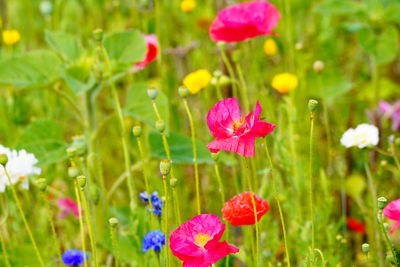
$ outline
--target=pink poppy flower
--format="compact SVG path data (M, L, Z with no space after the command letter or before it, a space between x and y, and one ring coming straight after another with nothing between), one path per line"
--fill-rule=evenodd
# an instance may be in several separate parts
M78 218L79 216L79 212L78 205L71 199L67 197L68 198L64 198L58 199L57 203L61 211L59 215L60 218L64 219L67 215L71 213L73 214L75 218Z
M235 98L228 98L222 100L215 104L213 108L208 112L207 119L207 123L211 133L216 139L206 146L213 153L223 150L233 152L246 157L253 157L255 154L255 139L259 137L264 137L273 131L276 125L259 120L262 109L258 101L256 105L254 112L250 112L246 117L242 117L237 99Z
M223 224L218 216L210 214L202 214L194 217L180 226L172 234L170 238L170 245L173 255L183 261L183 267L208 267L231 253L237 253L239 249L230 245L225 241L221 242L219 241L223 234L225 229L225 224Z
M392 130L395 131L400 129L400 100L395 101L392 105L387 102L382 100L379 104L379 110L384 114L386 114L391 118L392 122Z
M144 38L147 44L147 53L145 58L140 62L134 65L134 67L132 71L135 72L139 71L143 69L149 64L155 60L158 54L158 45L157 36L154 34L149 34L147 35L143 35Z
M280 13L273 5L268 2L259 0L259 1L244 2L236 4L220 11L217 17L213 22L209 30L210 37L213 41L236 42L245 40L262 35L271 35L273 30L276 26L280 18Z
M394 232L400 225L400 198L389 203L383 210L383 212L384 216L391 220L397 221L396 222L392 227L389 232L390 234Z

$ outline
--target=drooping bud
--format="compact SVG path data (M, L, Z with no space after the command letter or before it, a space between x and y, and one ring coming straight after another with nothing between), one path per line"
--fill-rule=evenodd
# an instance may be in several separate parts
M380 210L384 209L387 203L387 199L384 197L380 197L377 199L378 207Z
M157 130L161 133L163 133L165 131L166 125L164 120L159 120L157 121L156 121L155 125Z
M139 125L135 126L134 126L132 130L133 134L136 138L140 137L142 134L142 127Z
M168 176L168 173L169 175L171 169L171 165L172 165L170 160L161 160L160 163L160 173L164 176Z
M154 87L152 87L148 89L147 92L148 95L151 100L155 100L157 98L158 94L158 89Z
M317 108L319 103L318 102L317 100L311 99L310 99L308 103L308 108L310 112L314 112Z
M367 243L363 243L361 247L363 253L368 254L368 253L370 250L370 245Z
M79 169L77 167L73 166L72 166L68 168L68 174L70 178L76 178L79 174Z
M109 224L112 228L116 228L118 226L119 222L120 221L116 218L114 217L109 219Z
M41 192L45 192L47 188L47 183L46 179L42 178L40 178L35 181L35 182L38 188Z
M104 33L103 29L99 29L101 28L97 29L96 29L92 32L93 36L93 37L96 41L101 42L103 39Z
M78 176L77 179L78 184L81 189L83 189L86 185L87 180L86 177L81 175L82 176Z
M179 86L178 92L180 96L185 98L186 97L190 94L190 93L187 87L183 86L181 86L180 88Z
M323 62L319 60L315 61L313 64L313 68L316 73L318 73L318 74L323 72L324 68L325 67Z
M8 162L8 158L7 154L0 154L0 164L5 167Z

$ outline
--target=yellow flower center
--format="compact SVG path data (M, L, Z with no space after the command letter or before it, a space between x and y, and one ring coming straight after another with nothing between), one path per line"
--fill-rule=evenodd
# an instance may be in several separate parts
M195 243L200 247L204 249L204 247L208 242L208 241L212 239L212 237L207 234L199 233L198 233L195 238Z
M236 131L245 123L245 119L243 118L241 118L237 120L232 123L233 129L235 131Z

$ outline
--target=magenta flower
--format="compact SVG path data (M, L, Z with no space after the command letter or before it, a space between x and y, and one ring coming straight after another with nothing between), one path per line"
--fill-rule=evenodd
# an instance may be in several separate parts
M183 261L183 267L208 267L231 253L237 253L239 249L230 245L225 241L220 243L219 241L223 234L225 229L225 224L222 223L218 216L210 214L201 214L184 223L177 229L173 232L170 238L170 245L173 255Z
M145 39L147 46L147 53L144 59L140 62L134 65L132 71L135 72L139 71L145 68L145 67L156 59L158 54L158 45L157 36L154 34L149 34L147 35L143 35L144 40Z
M264 137L273 131L276 125L259 120L262 109L258 101L256 105L254 112L250 112L246 117L242 117L237 99L235 98L228 98L222 100L215 104L213 108L208 112L207 119L207 123L211 133L216 139L206 146L213 154L220 150L224 150L237 153L246 157L253 157L255 154L255 139L259 137Z
M397 221L396 222L392 227L389 232L390 234L394 232L400 225L400 198L389 203L383 210L383 212L384 216L391 220Z
M384 114L390 117L392 121L392 130L395 131L400 129L400 100L395 101L392 105L387 102L382 100L379 104L379 110Z
M236 4L220 11L217 17L213 22L209 30L210 37L214 41L234 42L243 41L261 35L270 35L280 19L280 13L273 5L268 2L259 0L259 1L244 2Z
M68 198L64 198L58 199L57 203L61 211L59 215L60 218L64 219L67 215L71 213L73 214L75 218L78 218L79 216L79 212L78 205L71 199L67 197Z

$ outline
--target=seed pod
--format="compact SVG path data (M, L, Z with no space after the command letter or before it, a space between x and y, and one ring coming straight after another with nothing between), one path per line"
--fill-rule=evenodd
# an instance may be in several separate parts
M166 125L164 120L159 120L157 121L156 121L155 125L157 130L161 133L163 133L165 131Z
M160 163L160 172L163 176L167 176L170 172L171 168L171 164L172 165L170 160L161 160Z
M134 126L132 130L133 134L136 138L140 137L142 134L142 127L139 125L135 126Z
M188 96L190 92L189 91L187 87L183 86L181 86L180 88L179 86L178 92L180 96L185 98L186 97Z
M4 166L5 167L8 162L8 158L7 154L0 154L0 164Z
M319 103L318 102L317 100L311 99L310 99L308 103L308 108L310 112L314 112L317 108Z
M157 98L158 94L158 89L154 87L150 88L147 91L147 93L148 95L151 100L155 100Z
M377 200L378 204L378 208L382 210L383 209L384 209L387 203L387 199L384 197L379 197Z

